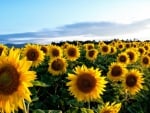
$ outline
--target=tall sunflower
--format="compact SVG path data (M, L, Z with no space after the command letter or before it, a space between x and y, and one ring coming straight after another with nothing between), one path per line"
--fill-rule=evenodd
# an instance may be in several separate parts
M78 47L74 45L70 45L72 44L68 45L64 52L67 60L73 61L77 60L80 56L80 51Z
M42 64L42 62L44 59L44 55L43 51L40 50L40 46L36 45L27 44L26 46L25 44L25 47L23 51L23 56L27 58L28 61L32 61L32 65L33 67L37 67L41 62Z
M133 69L129 71L126 75L127 76L124 76L123 83L124 89L127 91L129 91L127 92L131 94L134 95L138 92L143 88L142 83L144 83L144 80L143 75L140 71L136 69Z
M121 108L121 103L117 103L117 104L114 102L110 104L108 101L107 103L104 103L106 104L101 107L103 108L101 108L99 113L119 113L119 112Z
M51 58L58 57L62 57L63 55L63 53L61 47L60 47L56 45L50 45L49 48L49 53L48 53L50 57Z
M33 87L32 82L35 78L36 76L34 71L29 71L29 69L33 62L27 61L25 59L21 59L20 61L20 55L18 50L13 50L12 48L9 52L8 56L1 56L0 59L0 112L10 113L16 111L18 108L23 109L23 103L24 99L30 102L31 102L31 98L30 97L31 93L28 88L29 87Z
M97 58L98 52L98 50L96 49L90 49L92 50L87 50L86 53L86 58L91 61L93 61Z
M115 81L123 80L122 79L124 75L125 77L126 72L127 74L127 69L124 67L125 66L120 63L115 62L111 63L111 65L109 66L109 70L107 74L107 76L110 80Z
M101 76L101 71L99 71L97 67L97 69L92 68L94 67L88 68L84 65L80 66L82 67L77 66L74 71L75 74L73 74L69 73L67 79L71 81L67 82L67 86L69 86L69 89L68 89L73 96L79 101L85 101L83 102L91 101L95 99L100 98L100 94L103 94L103 91L105 91L106 84L107 82L104 77Z
M60 57L56 57L52 59L50 59L49 64L48 70L50 74L51 73L53 75L58 75L62 74L66 72L67 64L66 59Z
M117 62L122 63L120 64L127 65L129 62L129 57L127 53L123 52L119 53L121 54L118 54L117 58Z

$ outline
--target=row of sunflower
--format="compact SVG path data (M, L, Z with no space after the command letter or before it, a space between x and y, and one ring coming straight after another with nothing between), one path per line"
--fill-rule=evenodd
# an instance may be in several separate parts
M0 47L0 111L3 113L19 112L23 111L26 113L30 112L37 113L81 113L146 113L150 110L148 106L150 103L150 94L149 90L150 86L150 42L130 41L112 40L111 42L107 43L103 41L96 43L87 43L79 42L73 43L65 42L61 44L51 44L47 45L27 44L23 46L25 47L19 48L14 48L16 47L9 48L1 43Z

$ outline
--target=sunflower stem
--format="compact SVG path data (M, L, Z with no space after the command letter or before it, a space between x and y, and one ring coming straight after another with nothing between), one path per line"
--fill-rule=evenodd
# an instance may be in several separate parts
M24 109L24 113L28 113L25 103L25 102L23 98L23 103Z
M88 109L90 109L90 101L88 101Z

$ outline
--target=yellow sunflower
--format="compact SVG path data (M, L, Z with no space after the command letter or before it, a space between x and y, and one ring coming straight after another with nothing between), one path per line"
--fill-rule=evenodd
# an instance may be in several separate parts
M0 56L7 53L7 46L6 46L2 44L0 44Z
M147 55L143 55L141 58L141 65L144 67L150 67L150 57Z
M40 50L40 46L36 45L27 44L26 46L25 44L25 47L23 51L23 56L27 58L28 61L32 61L32 66L35 67L36 67L40 64L41 64L44 59L44 55L43 51Z
M100 47L100 53L103 55L109 54L111 51L110 46L106 44L102 45Z
M83 46L85 46L85 50L89 50L94 49L94 44L92 43L87 43Z
M88 68L84 65L80 66L82 67L77 66L74 71L75 74L73 74L69 73L67 79L71 81L67 82L67 86L69 86L68 90L69 90L72 95L79 101L83 101L85 102L94 100L101 97L99 96L104 93L102 92L105 91L106 84L107 82L104 77L101 76L101 72L98 68L96 69L92 68L94 67Z
M125 51L128 55L129 57L129 63L133 63L137 61L139 57L140 53L136 50L138 49L132 48L130 48Z
M107 74L107 76L110 80L115 81L117 81L122 80L123 76L126 76L124 75L128 72L127 71L126 67L123 67L125 66L120 63L114 62L110 64L112 65L109 66L109 70Z
M18 106L21 109L23 109L23 103L24 99L30 102L31 102L31 98L30 97L31 93L28 88L29 87L33 87L32 82L36 77L36 75L34 71L29 71L29 69L33 62L27 61L25 59L21 59L20 61L20 55L18 50L13 50L12 48L9 52L8 56L3 57L2 55L0 58L0 112L4 113L10 113L15 111L18 110Z
M127 49L131 47L131 43L130 42L126 42L128 43L125 43L125 48Z
M116 47L112 46L110 48L110 54L112 54L112 55L116 53L117 51Z
M60 47L56 45L50 45L49 48L49 53L48 53L50 57L51 58L58 57L62 57L63 55L63 53L61 47Z
M121 103L117 103L117 104L114 102L110 104L108 101L107 103L104 103L106 104L101 107L103 108L101 108L99 113L119 113L119 112L121 108Z
M87 50L86 53L86 58L91 61L93 61L97 58L98 52L98 50L96 49L90 49L92 50Z
M49 46L43 45L42 45L40 49L42 50L45 55L48 55L49 48L47 47Z
M144 83L143 72L142 74L139 70L135 69L133 69L129 71L126 75L125 77L124 75L123 83L124 89L129 93L133 95L134 95L138 92L143 88L142 83Z
M125 47L124 43L122 42L123 43L118 43L117 47L119 50L123 50Z
M144 55L146 51L144 47L139 47L138 50L140 54L140 55Z
M51 73L53 75L60 75L66 72L67 66L67 64L66 59L60 57L56 57L54 58L49 61L49 65L48 69L49 73Z
M68 45L64 52L65 52L66 59L72 61L73 61L77 60L80 56L80 51L78 47L74 45L70 45L72 44Z
M125 65L129 64L129 55L128 57L127 53L123 52L119 54L118 54L117 58L117 62L121 63L121 64Z

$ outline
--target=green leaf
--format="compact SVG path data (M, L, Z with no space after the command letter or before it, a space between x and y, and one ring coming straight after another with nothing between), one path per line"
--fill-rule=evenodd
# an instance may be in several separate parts
M47 84L37 80L38 81L33 81L33 85L36 86L45 87L49 87L49 85L47 85Z

